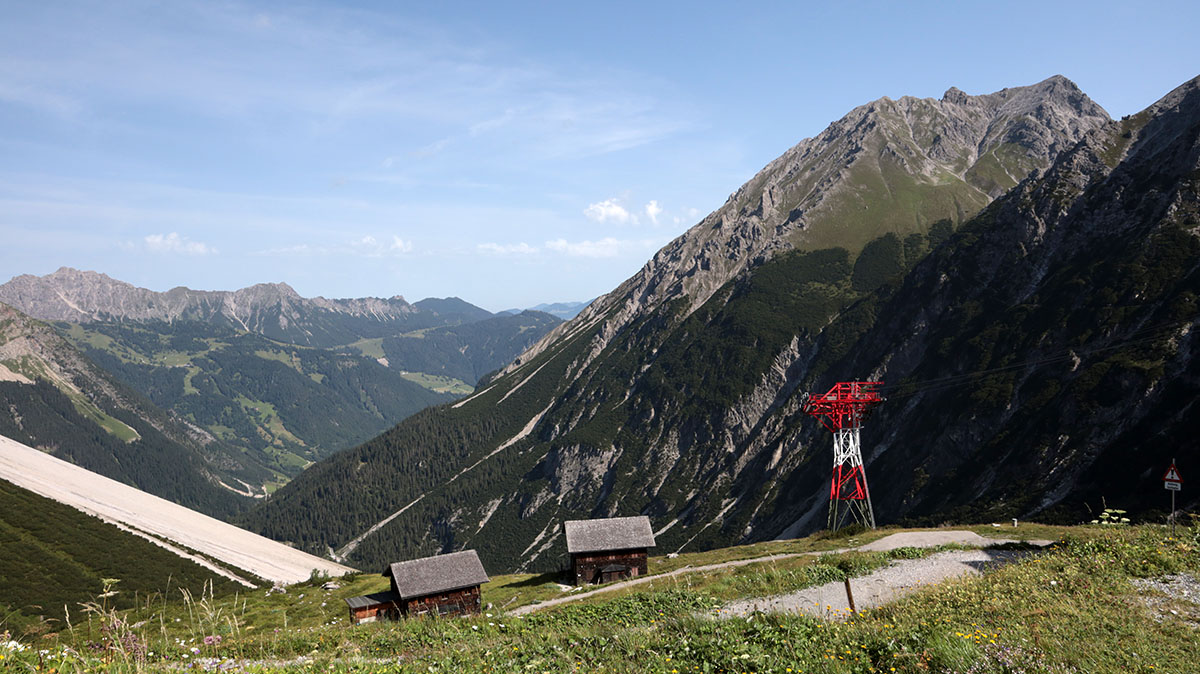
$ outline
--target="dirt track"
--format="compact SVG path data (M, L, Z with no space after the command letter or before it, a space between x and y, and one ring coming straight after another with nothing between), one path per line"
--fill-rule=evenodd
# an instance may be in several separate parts
M811 556L842 553L854 549L864 551L885 551L903 547L935 547L940 545L955 544L981 547L1015 542L1009 539L990 539L968 531L939 531L903 532L890 535L857 548L845 548L816 552L781 554L693 567L685 567L669 572L611 584L596 589L517 608L509 613L516 615L523 615L554 606L597 595L683 574L730 568L756 563L786 559L799 556ZM1049 545L1051 541L1036 540L1028 542L1035 545ZM844 587L841 583L837 583L842 593L842 607L846 601ZM998 554L984 551L966 551L987 555ZM753 601L766 602L776 598L767 598ZM939 580L951 575L939 576ZM759 610L771 610L765 606ZM832 600L823 605L832 605ZM721 615L732 613L728 610ZM927 560L911 560L918 562ZM833 593L828 593L832 599Z
M336 577L354 569L303 552L78 467L0 435L0 478L33 492L132 530L169 540L272 582L293 583L308 579L313 569ZM178 553L187 554L169 545L162 545Z

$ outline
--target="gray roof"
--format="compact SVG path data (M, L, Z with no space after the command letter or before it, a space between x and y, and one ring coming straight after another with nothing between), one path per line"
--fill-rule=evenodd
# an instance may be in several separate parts
M389 603L399 601L400 597L395 593L390 590L386 591L362 596L350 597L345 600L349 607L353 609Z
M398 591L402 598L412 598L456 590L482 584L489 580L475 551L468 550L454 553L394 563L390 565L383 575L394 577Z
M615 518L572 521L565 521L564 526L569 554L579 553L655 547L654 536L647 515Z

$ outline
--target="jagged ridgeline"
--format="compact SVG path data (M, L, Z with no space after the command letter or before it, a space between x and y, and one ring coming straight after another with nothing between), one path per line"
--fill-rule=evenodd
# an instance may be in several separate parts
M261 496L290 479L313 462L373 437L418 410L469 394L479 378L502 367L561 321L542 312L496 315L457 298L425 299L410 305L402 297L345 299L303 298L285 284L261 284L235 291L196 291L181 287L158 293L96 273L63 268L42 278L23 274L0 286L0 298L39 318L47 320L83 354L111 375L152 401L155 414L182 428L204 460L212 482L238 494ZM36 397L52 408L63 406L52 394L23 389L20 385L44 380L63 390L83 415L128 443L139 433L101 415L102 404L83 404L88 390L35 369L18 350L0 347L0 365L28 371L1 400L0 427L12 427L34 445L68 447L77 455L114 442L89 424L72 420L54 424L54 414L23 410ZM103 473L127 481L120 471Z
M1141 115L1115 123L1068 80L1059 78L974 98L952 89L940 100L886 99L861 107L769 165L714 213L658 253L639 273L536 344L473 396L452 405L419 414L373 441L319 464L244 517L252 527L315 551L334 550L362 568L441 550L475 547L490 569L553 568L560 564L562 519L648 513L662 550L693 549L809 532L823 526L830 458L828 433L800 414L801 394L843 379L880 379L897 385L863 436L878 519L932 516L954 510L980 517L1077 512L1101 489L1109 501L1141 505L1164 441L1186 438L1197 384L1192 350L1196 277L1197 82L1192 81Z

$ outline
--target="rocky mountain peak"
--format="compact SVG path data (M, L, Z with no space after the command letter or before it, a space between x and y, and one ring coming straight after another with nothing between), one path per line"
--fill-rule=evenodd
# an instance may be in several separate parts
M964 92L956 87L951 86L942 96L941 101L945 103L961 105L966 103L969 99L968 95Z
M287 283L263 283L232 291L202 291L180 286L165 292L157 292L113 279L105 274L64 267L46 276L21 275L0 286L0 300L33 317L45 320L74 322L109 321L164 321L191 320L214 323L267 335L273 338L309 345L342 343L355 333L344 325L346 321L382 324L404 319L417 310L398 296L386 300L375 298L333 300L303 297Z
M630 321L676 299L686 302L686 317L729 280L787 250L841 247L855 254L866 242L887 232L902 234L923 233L938 219L965 220L1034 171L1046 168L1059 153L1075 144L1086 132L1110 121L1109 115L1065 77L1055 76L1036 84L973 97L952 86L941 99L906 97L896 100L882 98L855 108L815 137L803 140L769 164L728 198L723 206L659 251L638 273L582 312L573 322L558 327L516 362L523 362L582 324L606 323L590 353L595 355Z

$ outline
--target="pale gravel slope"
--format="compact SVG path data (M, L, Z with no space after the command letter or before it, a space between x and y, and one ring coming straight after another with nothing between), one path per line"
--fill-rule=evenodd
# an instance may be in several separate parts
M306 553L81 468L0 435L0 478L33 492L130 529L166 539L272 582L295 583L308 579L313 570L336 576L355 570Z

